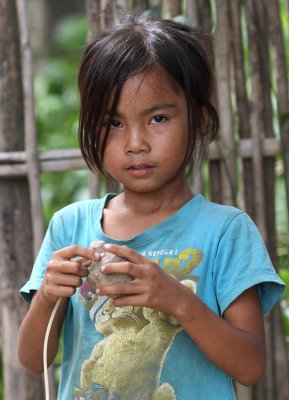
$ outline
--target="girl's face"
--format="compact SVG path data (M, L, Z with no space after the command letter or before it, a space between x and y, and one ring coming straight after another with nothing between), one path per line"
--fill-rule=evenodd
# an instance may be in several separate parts
M176 188L184 182L184 172L181 167L186 153L188 133L188 113L186 99L182 89L174 87L165 70L160 69L144 74L139 74L127 80L124 84L105 148L103 161L105 169L109 174L122 183L125 191L131 191L140 193L151 192L156 192L163 189Z

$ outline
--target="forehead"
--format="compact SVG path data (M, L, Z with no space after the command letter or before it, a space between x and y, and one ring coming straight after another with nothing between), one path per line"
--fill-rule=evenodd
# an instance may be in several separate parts
M156 68L152 70L144 73L137 74L126 80L122 88L117 108L123 108L125 109L132 104L143 106L149 105L153 103L164 103L170 101L179 103L178 102L185 100L185 95L182 89L173 80L165 70L161 68Z

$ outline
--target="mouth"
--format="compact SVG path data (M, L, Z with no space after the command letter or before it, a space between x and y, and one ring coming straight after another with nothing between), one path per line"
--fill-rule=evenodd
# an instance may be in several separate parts
M139 166L131 166L126 169L129 169L136 170L150 168L153 166L145 165L141 165Z
M155 168L155 166L153 165L141 163L133 163L126 168L126 169L130 175L144 177L151 174Z

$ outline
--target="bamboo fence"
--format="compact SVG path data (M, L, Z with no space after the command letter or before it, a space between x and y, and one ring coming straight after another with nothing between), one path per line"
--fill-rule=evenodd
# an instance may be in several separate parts
M214 41L207 38L208 54L216 68L218 83L218 94L216 101L220 116L220 128L219 139L210 145L207 159L209 182L209 193L212 200L224 204L233 204L243 207L256 222L266 242L273 263L277 266L275 200L276 160L280 158L283 164L287 197L287 211L289 208L289 119L281 119L288 114L289 105L288 90L288 69L286 65L285 48L278 0L254 0L241 1L217 0L157 1L135 0L129 2L135 14L140 14L149 7L158 6L164 12L166 17L174 17L182 14L197 27L206 32L212 32L215 28ZM29 185L34 243L34 254L37 253L44 234L43 212L40 191L39 177L41 173L78 170L86 168L79 149L44 151L37 151L37 134L35 126L31 48L29 41L29 31L27 21L25 0L17 0L18 16L21 41L24 102L25 128L25 151L0 152L0 179L10 179L27 176ZM268 367L265 379L253 389L237 389L241 400L289 400L288 362L280 307L277 306L266 320L266 329L268 345ZM108 1L86 0L85 5L90 28L89 39L93 38L107 25L118 18L127 8L128 1L122 0ZM204 191L205 180L200 170L192 183L193 190ZM92 196L99 196L98 177L91 177L90 186ZM107 180L107 190L117 190L117 183L111 180ZM247 53L246 62L244 57L245 49ZM276 101L273 105L272 95Z

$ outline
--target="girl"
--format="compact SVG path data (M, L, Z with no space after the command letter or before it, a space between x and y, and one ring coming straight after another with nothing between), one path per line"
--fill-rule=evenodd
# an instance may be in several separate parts
M243 212L233 207L217 205L204 199L202 195L192 193L186 179L186 171L193 168L206 144L215 137L218 126L218 117L212 102L214 83L213 74L200 41L190 28L172 21L136 20L129 16L123 23L109 28L87 47L79 71L79 85L81 100L80 125L80 143L83 155L90 169L110 174L122 184L122 194L107 194L103 199L78 202L68 206L56 213L50 224L30 279L20 292L32 304L19 332L19 358L24 367L36 374L42 373L42 352L44 337L50 315L58 298L64 298L55 318L48 350L49 364L53 361L57 350L60 333L64 323L64 343L59 399L188 400L234 399L233 379L245 385L254 385L262 375L265 367L265 345L262 313L266 313L280 298L285 287L273 268L259 233L250 218ZM103 274L119 273L128 274L133 278L130 282L93 288L87 279L86 260L99 260L100 254L88 247L93 240L104 240L104 250L124 258L124 262L107 264L102 267Z

